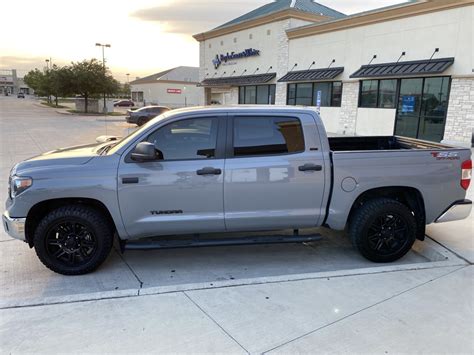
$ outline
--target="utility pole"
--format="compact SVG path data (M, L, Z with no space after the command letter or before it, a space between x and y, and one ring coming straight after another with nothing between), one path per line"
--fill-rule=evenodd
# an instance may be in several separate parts
M105 54L104 50L106 47L109 48L112 46L110 44L106 44L96 43L96 46L98 46L102 47L102 57L104 74L104 76L106 72L105 61ZM107 113L106 100L106 94L104 91L103 98L103 111L105 115Z

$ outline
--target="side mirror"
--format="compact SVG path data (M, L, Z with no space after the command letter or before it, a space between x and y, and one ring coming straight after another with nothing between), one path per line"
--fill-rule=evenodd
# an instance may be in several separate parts
M139 142L133 151L131 155L131 159L136 161L143 162L155 161L156 160L163 159L161 152L157 151L155 148L154 144L149 142Z

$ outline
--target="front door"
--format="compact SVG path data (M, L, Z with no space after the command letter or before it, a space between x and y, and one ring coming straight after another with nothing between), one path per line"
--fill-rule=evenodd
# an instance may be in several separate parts
M228 143L227 158L225 164L224 205L226 229L232 231L278 229L310 227L316 226L323 213L323 197L325 182L325 171L326 167L316 126L313 118L309 115L290 116L284 115L261 116L257 115L242 115L233 118L233 126L229 123L227 138L234 143Z
M225 116L191 118L169 123L159 128L147 137L146 141L152 142L163 157L161 160L150 162L134 162L127 156L121 162L118 173L118 194L121 213L127 232L131 238L165 235L225 231L223 209L224 143L225 137Z
M419 78L401 79L395 131L396 135L411 137L426 140L440 142L443 138L446 119L450 81L450 77L433 77L429 78Z

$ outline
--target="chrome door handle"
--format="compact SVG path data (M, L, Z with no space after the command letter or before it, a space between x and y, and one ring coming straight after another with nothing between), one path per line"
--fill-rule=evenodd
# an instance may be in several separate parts
M213 167L206 167L196 171L197 175L219 175L222 173L221 169L211 168Z
M312 164L308 163L298 167L298 170L301 171L320 171L322 170L322 166L320 165Z

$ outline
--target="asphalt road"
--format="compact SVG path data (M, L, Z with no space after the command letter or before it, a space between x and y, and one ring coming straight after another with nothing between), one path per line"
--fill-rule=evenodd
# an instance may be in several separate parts
M251 246L128 252L122 255L115 248L106 263L93 274L75 277L66 277L52 273L37 260L34 250L0 232L0 351L5 352L204 352L259 353L270 351L287 353L302 352L474 352L472 224L472 220L430 227L429 232L435 239L417 243L412 251L398 262L386 265L369 263L355 251L344 234L320 230L308 231L323 233L321 241L307 244ZM101 117L61 115L56 110L39 106L36 101L0 97L0 198L6 199L8 171L15 162L55 148L87 143L104 134L121 135L134 128L116 118L106 121ZM75 341L76 333L88 342Z

